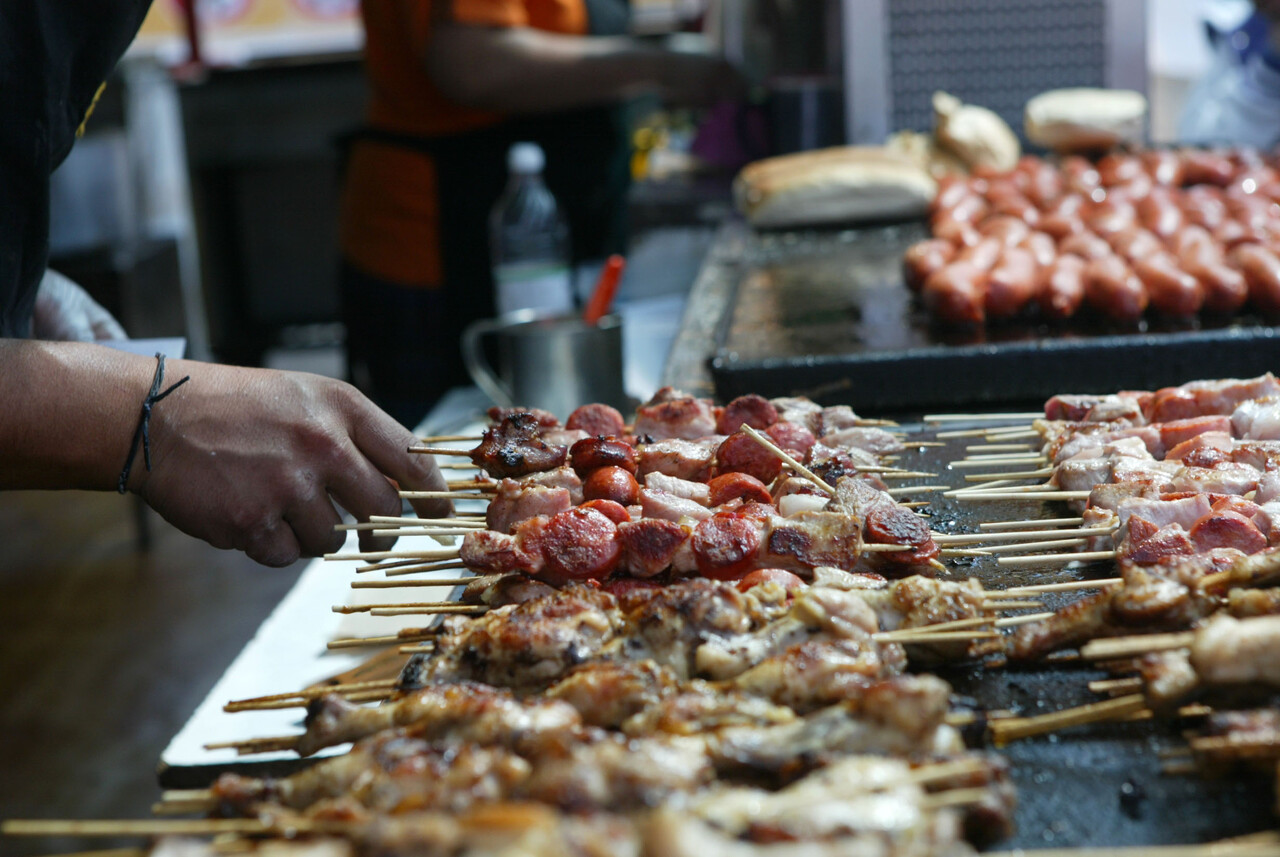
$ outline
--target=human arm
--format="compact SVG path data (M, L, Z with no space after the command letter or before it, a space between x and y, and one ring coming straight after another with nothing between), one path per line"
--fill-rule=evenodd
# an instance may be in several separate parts
M655 92L674 105L705 105L722 98L739 98L746 90L742 77L724 60L704 55L672 51L627 37L566 35L524 27L491 27L442 21L433 27L423 55L427 70L436 86L449 98L472 107L514 114L542 113L611 102L646 92Z
M220 548L234 548L267 565L285 565L303 555L335 550L342 542L334 501L363 521L371 515L398 515L402 504L388 476L407 489L444 490L445 484L432 458L405 452L415 437L347 384L312 375L174 360L167 361L165 387L188 374L192 379L154 407L150 423L152 471L144 469L140 452L127 485L175 526ZM157 361L89 344L0 340L0 398L9 405L0 419L0 488L68 488L114 490L129 449ZM414 503L421 515L442 515L449 510L447 500ZM362 546L376 544L362 532Z

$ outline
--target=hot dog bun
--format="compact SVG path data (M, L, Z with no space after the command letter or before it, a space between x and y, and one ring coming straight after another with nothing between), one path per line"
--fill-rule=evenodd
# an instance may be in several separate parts
M1144 124L1147 111L1147 99L1137 91L1084 88L1070 88L1047 91L1029 100L1024 109L1024 127L1028 140L1059 153L1106 150L1126 142L1140 142L1144 135Z
M915 217L925 213L937 190L936 182L924 169L907 157L879 147L859 147L850 146L824 149L769 158L747 165L734 181L734 197L739 209L754 227L769 228Z

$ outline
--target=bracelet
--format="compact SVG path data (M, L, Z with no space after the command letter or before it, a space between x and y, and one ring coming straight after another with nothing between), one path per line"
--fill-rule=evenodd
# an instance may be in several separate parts
M141 439L146 470L150 473L151 465L149 442L149 422L153 406L189 380L189 375L184 377L162 392L159 392L164 377L165 359L164 354L156 353L158 363L148 395L142 403L140 419L132 440L129 453L118 481L117 489L120 494L126 494L126 484L136 457L140 439Z

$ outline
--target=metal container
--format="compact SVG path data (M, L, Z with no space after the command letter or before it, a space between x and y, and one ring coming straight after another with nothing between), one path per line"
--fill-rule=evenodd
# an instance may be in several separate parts
M585 324L578 314L550 315L527 309L497 319L476 321L463 330L462 353L469 372L479 387L500 405L542 408L564 418L579 405L598 401L624 410L628 405L623 383L622 324L619 315L607 315L594 325ZM484 344L489 337L496 343L496 369L487 359Z

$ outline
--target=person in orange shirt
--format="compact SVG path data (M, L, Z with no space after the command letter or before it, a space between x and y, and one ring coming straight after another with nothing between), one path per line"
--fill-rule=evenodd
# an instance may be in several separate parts
M343 296L351 379L383 408L407 425L417 423L448 388L469 382L459 353L459 333L469 322L495 313L487 218L507 180L505 155L515 141L536 141L546 153L545 179L570 224L574 263L620 251L625 240L624 199L628 178L626 133L617 108L626 98L653 91L672 104L703 105L744 92L742 78L721 59L666 50L623 35L630 15L625 0L364 0L365 52L371 91L367 126L353 137L346 156L340 214Z

